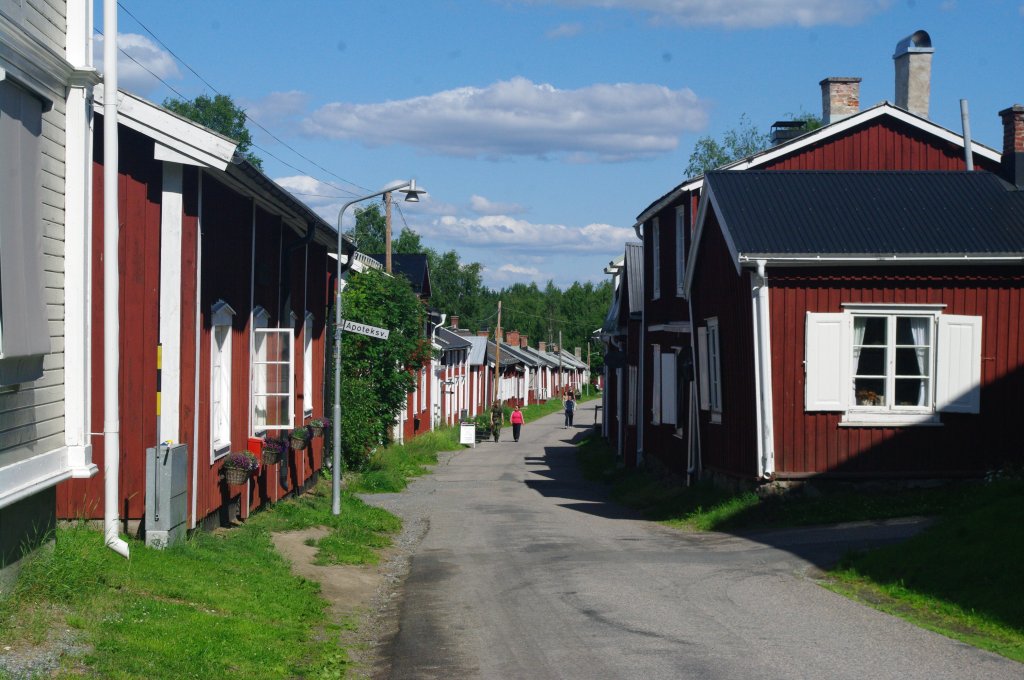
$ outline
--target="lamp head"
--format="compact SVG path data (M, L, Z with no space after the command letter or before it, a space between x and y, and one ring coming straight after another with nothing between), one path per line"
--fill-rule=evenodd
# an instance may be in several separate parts
M408 202L419 202L419 195L427 192L421 188L417 188L415 179L412 179L409 183L408 187L398 190L406 194L405 201Z

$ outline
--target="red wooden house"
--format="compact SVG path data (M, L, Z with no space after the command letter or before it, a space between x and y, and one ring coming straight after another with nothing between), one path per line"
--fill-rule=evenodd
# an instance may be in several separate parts
M1024 196L1019 168L1016 187L988 172L714 172L707 175L686 283L696 334L700 452L704 471L747 480L789 480L813 477L858 478L944 478L974 475L1022 459L1015 433L1024 380Z
M690 422L698 416L693 405L696 386L691 381L689 356L695 340L684 285L699 203L703 193L704 177L688 179L655 201L638 216L636 227L643 240L645 264L642 352L637 359L641 380L637 406L641 427L638 438L639 458L677 474L685 474L694 468L697 443ZM931 58L930 40L923 31L902 42L897 54L897 107L885 102L859 111L859 78L828 78L821 81L824 127L807 133L780 126L775 147L724 166L719 170L964 170L966 166L963 136L928 121L928 80L908 82L899 78L902 61ZM998 173L1001 161L1000 152L972 142L970 151L976 168Z
M121 460L119 489L122 518L132 524L144 519L146 449L161 441L188 444L187 526L232 519L236 506L242 515L308 482L321 467L322 441L286 457L284 462L264 466L245 486L228 486L220 472L229 451L259 449L257 437L282 434L322 414L328 254L337 242L335 229L237 154L232 141L129 93L119 92L121 254L120 338L104 338L102 324L95 324L91 340L93 375L92 417L94 433L103 431L102 347L108 342L120 343ZM58 488L58 515L63 518L102 517L103 473L91 479L66 481ZM99 125L94 153L93 316L101 319L103 216L103 145ZM103 447L94 448L94 457L103 458Z

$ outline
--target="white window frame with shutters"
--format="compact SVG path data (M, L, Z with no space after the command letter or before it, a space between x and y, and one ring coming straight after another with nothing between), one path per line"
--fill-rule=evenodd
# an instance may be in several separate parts
M636 425L637 400L638 396L638 370L637 366L629 365L627 373L628 378L627 395L627 425L632 426Z
M269 313L260 306L254 310L252 328L250 399L251 409L251 430L254 435L261 435L272 429L291 429L294 425L295 384L294 379L294 328L269 328ZM266 374L275 366L286 371L287 375L277 381L277 385L271 385ZM282 416L275 421L270 421L268 403L272 400L285 403L276 410ZM281 352L275 356L268 351L273 346L280 348Z
M720 424L722 419L722 395L720 349L719 325L717 317L705 319L705 325L697 328L698 350L699 393L701 410L710 412L710 423Z
M231 433L232 333L234 310L224 300L219 300L211 307L210 386L210 432L211 462L227 454L231 446Z
M661 374L660 384L661 390L661 424L677 427L678 414L677 397L677 355L676 350L662 353L660 362Z
M314 317L312 313L308 312L305 315L303 329L303 386L304 416L311 417L313 412L313 338Z
M659 299L661 292L661 283L660 278L661 274L660 259L660 223L658 217L653 217L652 222L651 236L652 242L652 299Z
M843 414L841 426L888 426L941 425L940 412L980 413L982 317L944 314L945 305L843 304L843 313L807 313L805 343L805 410L809 412L839 412ZM867 357L868 369L861 357Z
M675 235L675 250L676 254L675 258L676 270L676 297L685 297L685 266L686 262L685 241L685 235L686 231L685 222L685 206L676 206L676 212Z

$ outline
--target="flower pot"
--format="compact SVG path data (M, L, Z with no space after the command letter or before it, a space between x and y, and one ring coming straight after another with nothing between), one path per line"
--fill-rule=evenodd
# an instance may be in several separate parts
M307 447L308 443L308 439L291 438L290 442L291 444L291 448L295 450L303 450Z
M225 479L229 485L244 485L248 480L250 475L247 471L236 468L226 468L223 470Z
M280 459L281 455L281 451L277 450L264 449L262 452L262 460L263 464L268 465L277 463Z
M323 427L317 426L311 426L313 436L322 437L324 433Z

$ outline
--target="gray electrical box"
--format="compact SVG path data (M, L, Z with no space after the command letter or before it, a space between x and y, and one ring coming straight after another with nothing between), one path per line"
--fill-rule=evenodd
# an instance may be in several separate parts
M145 540L147 546L161 549L173 544L185 537L185 526L187 515L187 487L188 451L186 443L170 446L162 444L157 447L147 449L146 455Z

